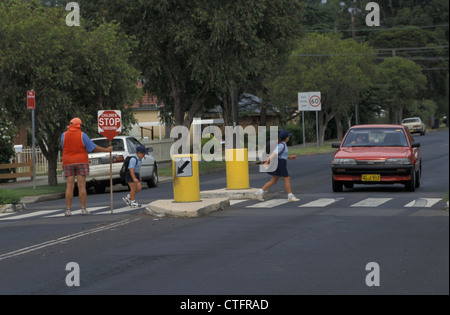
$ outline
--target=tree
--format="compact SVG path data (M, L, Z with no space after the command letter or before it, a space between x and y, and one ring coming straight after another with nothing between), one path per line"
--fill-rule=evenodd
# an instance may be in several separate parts
M287 0L273 1L267 0L231 1L209 0L141 0L137 1L121 0L103 0L95 2L80 0L80 4L87 19L98 20L98 16L119 21L123 29L131 36L135 36L139 43L134 55L137 67L142 71L145 79L145 89L164 102L166 113L173 115L175 124L189 127L194 117L205 105L211 91L223 97L225 112L230 110L230 96L233 89L239 89L246 81L249 76L256 75L265 69L265 65L270 63L276 58L291 51L292 40L299 32L301 22L302 6L299 0Z
M373 61L372 50L366 45L360 44L350 39L342 40L340 34L321 35L317 34L308 34L298 43L298 47L293 53L288 63L273 80L266 83L272 99L282 108L297 108L297 96L298 92L320 91L322 98L322 109L319 113L319 142L323 145L325 131L330 120L341 115L349 115L358 101L360 93L368 88L372 73Z
M97 111L101 109L122 109L123 126L129 126L134 119L130 109L125 108L125 104L132 104L139 94L136 84L139 73L128 64L132 42L120 32L117 25L109 24L102 24L88 31L82 27L68 27L65 23L66 11L62 8L46 8L36 0L25 1L9 0L0 4L0 108L5 108L9 118L16 122L26 120L30 116L26 108L26 91L32 89L36 90L36 141L49 163L48 181L50 185L57 185L56 166L57 158L60 147L60 138L71 118L78 115L87 127L85 131L92 135L96 135Z
M388 94L391 101L387 108L384 108L389 112L390 122L393 123L401 123L403 115L403 110L414 104L414 100L421 99L426 88L427 79L422 73L420 66L412 61L399 57L394 58L386 58L381 64L376 66L376 73L374 82L378 84L388 84Z

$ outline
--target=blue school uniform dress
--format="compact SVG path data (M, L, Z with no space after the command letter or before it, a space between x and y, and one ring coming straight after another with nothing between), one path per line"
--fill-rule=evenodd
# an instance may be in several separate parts
M288 150L287 145L284 141L283 141L279 143L277 147L274 151L274 153L278 155L278 163L277 168L276 170L272 172L268 172L269 175L274 176L285 177L289 177L289 175L287 169Z

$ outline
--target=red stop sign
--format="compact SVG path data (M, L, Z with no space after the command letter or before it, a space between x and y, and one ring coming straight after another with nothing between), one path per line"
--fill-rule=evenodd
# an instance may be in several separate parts
M121 126L122 128L121 119L121 110L104 110L102 111L98 111L98 132L108 139L110 141L117 135L121 132Z

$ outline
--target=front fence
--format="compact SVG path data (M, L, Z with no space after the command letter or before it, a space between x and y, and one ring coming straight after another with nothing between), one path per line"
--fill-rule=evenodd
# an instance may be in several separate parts
M35 147L36 163L36 174L48 173L48 162L47 160L41 151L39 147ZM29 163L33 159L32 152L32 147L28 147L23 149L21 153L16 153L15 160L16 163ZM60 151L58 155L57 166L57 171L62 169L62 159ZM23 172L28 171L24 168L19 167L16 172Z

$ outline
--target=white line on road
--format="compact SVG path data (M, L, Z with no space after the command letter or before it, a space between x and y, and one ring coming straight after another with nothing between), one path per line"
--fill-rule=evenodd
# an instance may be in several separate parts
M352 205L350 206L353 207L376 207L388 201L394 199L392 198L368 198Z
M47 218L60 217L66 216L65 215L65 209L59 209L60 213L56 214L57 215L46 216ZM95 211L100 209L104 209L106 207L104 206L102 207L97 207L87 208L87 210L91 212L91 211ZM81 214L81 210L79 209L80 210L71 211L72 216L73 215L77 215Z
M344 198L321 198L314 201L312 201L303 205L298 206L300 207L324 207L334 203L335 202L342 200Z
M72 240L78 238L91 234L103 231L131 223L135 221L140 220L140 218L136 219L129 219L110 224L100 227L89 230L76 233L59 238L55 240L48 241L38 244L27 247L14 251L0 255L0 261L3 260L21 255L47 247L54 245Z
M285 199L273 199L263 202L262 202L252 205L247 206L246 208L271 208L276 206L281 205L288 202L287 198Z
M40 211L35 211L30 213L22 214L17 215L1 219L2 220L15 220L17 219L28 218L43 215L49 215L47 214L58 212L62 210L42 210Z
M442 199L443 198L420 198L415 200L414 200L404 206L405 207L424 207L429 208L431 207Z
M121 213L126 212L133 211L131 210L140 209L138 208L133 208L129 206L126 206L118 209L114 209L113 207L113 214ZM96 215L99 214L103 215L106 214L111 214L111 210L109 209L104 211L96 213Z

